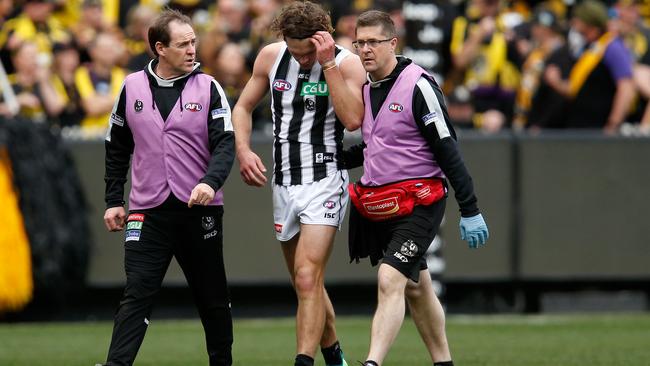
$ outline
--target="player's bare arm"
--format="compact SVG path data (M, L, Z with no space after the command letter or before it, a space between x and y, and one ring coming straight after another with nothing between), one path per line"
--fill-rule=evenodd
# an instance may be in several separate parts
M265 175L266 169L258 155L253 152L250 146L250 139L252 128L252 112L256 106L268 91L269 87L268 75L282 45L281 43L274 43L263 48L258 55L254 64L253 72L251 77L244 88L235 106L232 111L232 122L235 133L236 153L240 168L240 172L242 179L246 184L254 186L261 187L265 185L267 180Z
M323 31L318 31L310 39L312 43L316 48L317 60L321 64L330 92L330 97L336 114L346 129L350 131L354 131L360 127L363 119L364 110L362 98L362 87L365 81L365 71L357 55L350 55L344 59L338 67L334 64L335 46L334 41L330 33Z

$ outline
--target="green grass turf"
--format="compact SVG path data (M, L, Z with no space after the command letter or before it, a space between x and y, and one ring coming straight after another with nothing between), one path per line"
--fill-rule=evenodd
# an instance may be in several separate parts
M456 366L498 365L548 366L635 366L650 365L650 314L590 315L498 316L450 316L448 320L448 336ZM81 322L77 323L46 323L0 324L0 366L91 366L104 360L109 342L112 324L108 322ZM293 319L235 319L234 365L291 366L295 344ZM136 363L139 366L179 366L208 365L199 320L159 320L153 319ZM369 337L370 317L338 317L337 328L348 363L352 366L366 355ZM408 317L384 365L389 366L431 365L413 324ZM316 359L316 365L324 365L320 353Z

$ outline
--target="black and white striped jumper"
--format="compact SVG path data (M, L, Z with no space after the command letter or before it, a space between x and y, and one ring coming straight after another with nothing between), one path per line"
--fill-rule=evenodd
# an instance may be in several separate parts
M291 55L284 43L277 57L269 75L271 95L271 105L274 127L274 183L285 186L305 184L318 181L344 168L338 157L341 153L344 128L334 112L324 74L319 63L315 62L310 70L301 70L300 65ZM337 45L335 53L335 61L338 66L351 52Z

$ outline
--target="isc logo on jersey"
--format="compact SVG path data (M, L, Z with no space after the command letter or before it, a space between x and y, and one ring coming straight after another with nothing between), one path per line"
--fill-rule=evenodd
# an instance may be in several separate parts
M274 89L281 92L288 91L292 88L292 86L288 81L280 79L276 79L273 83L273 89Z
M396 113L402 112L403 111L403 107L401 104L397 103L391 103L388 108L391 112Z
M301 89L300 96L329 96L328 89L328 85L324 82L317 82L315 83L304 83Z

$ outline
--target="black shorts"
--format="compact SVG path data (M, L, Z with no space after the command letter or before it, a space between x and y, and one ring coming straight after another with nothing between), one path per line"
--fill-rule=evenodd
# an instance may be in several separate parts
M371 261L372 265L376 265L380 260L396 269L407 277L417 282L419 278L419 272L427 268L425 253L437 234L445 211L446 199L442 199L428 206L416 206L412 214L406 217L394 220L382 222L372 222L360 215L353 205L351 204L349 236L350 254L351 260L362 258L368 256Z

